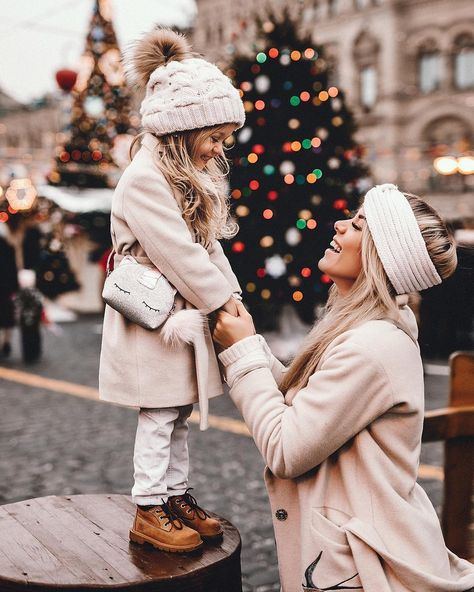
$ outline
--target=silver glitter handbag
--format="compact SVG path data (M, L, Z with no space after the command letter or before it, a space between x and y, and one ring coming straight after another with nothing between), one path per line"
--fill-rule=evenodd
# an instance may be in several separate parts
M138 263L131 255L126 255L115 269L110 271L110 256L107 262L107 275L102 294L104 301L111 307L129 320L148 330L154 330L161 326L173 313L176 290L159 270L149 265Z

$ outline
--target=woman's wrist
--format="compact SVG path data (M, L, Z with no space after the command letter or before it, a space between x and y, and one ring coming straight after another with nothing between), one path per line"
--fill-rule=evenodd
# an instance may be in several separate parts
M259 350L263 350L261 341L262 337L257 334L250 336L244 337L227 348L219 354L219 358L223 365L227 366L237 361L249 353Z

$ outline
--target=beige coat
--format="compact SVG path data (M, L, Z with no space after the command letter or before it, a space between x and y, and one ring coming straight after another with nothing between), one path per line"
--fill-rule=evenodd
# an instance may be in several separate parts
M446 550L437 516L426 494L416 482L420 451L424 409L423 369L417 343L392 322L380 320L368 322L341 335L331 343L305 388L284 397L277 388L285 368L271 355L261 336L247 337L219 355L226 371L232 398L240 410L267 464L265 478L272 509L282 587L283 592L319 590L353 589L368 592L433 592L468 591L474 584L474 566ZM405 306L401 313L410 323L415 337L416 331L413 315Z
M154 151L157 141L150 133L143 138L142 146L121 177L113 197L111 217L112 246L119 255L131 254L143 263L150 262L161 271L179 293L176 299L176 310L194 307L207 314L221 307L231 296L233 292L240 292L240 287L218 240L207 250L195 241L191 232L182 217L178 202L180 195L173 191L154 161ZM176 349L168 349L160 339L160 330L150 331L128 321L119 313L106 305L104 320L99 377L100 399L129 406L144 407L165 407L186 405L198 401L195 351L191 345L184 345ZM207 388L208 398L222 394L222 384L213 343L206 322L206 329L200 339L202 345L198 353L207 363L208 375L201 378Z

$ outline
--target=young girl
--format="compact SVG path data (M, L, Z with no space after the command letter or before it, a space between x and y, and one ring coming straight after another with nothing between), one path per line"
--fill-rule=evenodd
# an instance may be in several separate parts
M111 218L111 230L116 266L128 254L138 261L158 268L177 291L174 310L197 309L205 315L222 307L232 314L236 314L235 298L242 292L217 239L231 236L236 232L229 222L224 183L227 166L223 154L224 141L244 123L244 112L239 93L214 65L193 56L184 37L166 29L157 29L146 35L134 48L131 67L136 79L146 86L146 95L141 106L143 133L140 148L118 183L113 199ZM220 373L207 321L199 329L192 346L185 343L169 346L163 338L163 329L148 331L128 321L108 305L105 311L99 381L101 399L139 408L134 457L134 483L131 495L138 508L130 536L132 541L150 543L157 548L170 551L188 551L201 547L203 539L217 537L222 533L220 524L200 508L188 490L189 461L187 444L188 420L194 403L199 399L201 410L201 428L206 428L207 399L223 393Z
M287 370L272 356L262 337L255 334L252 319L239 302L240 318L220 312L214 336L225 349L219 356L226 368L231 397L239 408L267 464L265 477L273 514L283 592L322 590L363 590L367 592L462 592L474 587L474 566L446 550L437 516L423 489L416 483L424 412L423 368L419 352L415 317L406 304L406 294L436 285L453 273L457 262L454 242L436 211L415 196L404 194L388 183L369 190L363 205L353 219L336 222L334 238L318 265L334 281L325 315L309 334L307 342Z

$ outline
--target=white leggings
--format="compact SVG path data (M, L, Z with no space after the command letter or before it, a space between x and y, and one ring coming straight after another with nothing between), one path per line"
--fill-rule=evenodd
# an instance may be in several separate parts
M187 420L193 409L192 405L171 408L141 408L139 412L134 452L134 484L132 490L132 499L135 504L142 505L154 505L161 504L167 501L169 496L184 494L188 486L189 458L187 441L188 429L188 424Z

